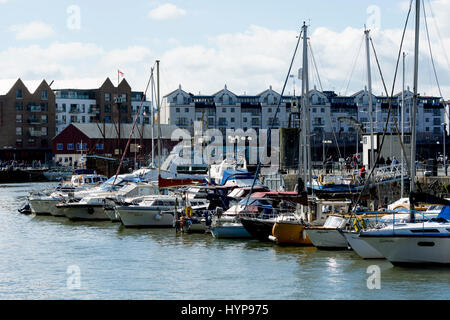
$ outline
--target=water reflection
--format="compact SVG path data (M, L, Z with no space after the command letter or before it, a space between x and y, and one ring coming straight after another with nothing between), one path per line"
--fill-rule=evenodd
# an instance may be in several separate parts
M72 222L66 218L31 216L20 215L17 210L28 194L30 188L36 190L48 188L48 184L0 186L0 262L0 299L200 299L450 299L450 270L446 268L430 269L413 269L393 267L387 260L362 260L352 251L324 251L311 247L292 247L254 240L238 240L216 239L208 234L177 234L174 229L127 229L119 223L103 222ZM82 273L82 290L74 292L66 289L67 268L70 264L79 266ZM369 290L367 286L367 267L377 264L381 270L381 290Z

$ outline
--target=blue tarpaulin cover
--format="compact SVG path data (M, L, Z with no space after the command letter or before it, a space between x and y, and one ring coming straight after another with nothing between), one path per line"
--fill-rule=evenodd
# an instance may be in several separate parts
M437 218L440 219L440 218L444 219L448 221L450 221L450 206L444 206Z
M225 170L223 174L222 180L221 184L223 185L229 180L234 178L235 179L254 179L254 175L253 174L248 172L249 171L235 170Z

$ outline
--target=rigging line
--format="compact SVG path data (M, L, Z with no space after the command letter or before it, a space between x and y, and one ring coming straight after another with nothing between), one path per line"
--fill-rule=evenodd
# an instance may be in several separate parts
M423 6L423 11L425 23L427 37L429 50L430 54L431 61L433 69L436 82L441 98L443 98L443 97L440 85L438 78L434 60L431 44L429 33L428 25L427 20L426 12L425 8L425 4L423 0L422 0ZM444 110L447 116L447 114L445 108L444 109Z
M382 78L385 88L389 103L389 108L388 115L383 133L380 150L381 150L384 144L387 128L392 107L392 98L394 94L395 86L396 79L400 60L404 39L412 7L413 0L411 0L404 27L402 36L399 50L397 60L395 71L390 98L385 85L383 76ZM369 184L371 176L373 175L375 170L375 166L374 165L369 174L362 190L361 191L357 200L355 203L355 208L361 199L363 191L365 191ZM376 159L375 165L379 160L382 153L378 152L377 161ZM411 168L408 167L408 171L410 172ZM372 42L372 48L374 48L373 41ZM377 57L377 64L379 67L378 59ZM404 154L406 154L405 150L403 149ZM376 58L376 53L374 50Z
M362 36L360 46L356 55L353 60L353 65L350 74L349 78L344 94L344 96L346 96L350 85L351 80L353 76L353 74L355 70L357 63L359 60L361 49L364 42L364 36Z
M289 78L294 62L303 33L303 30L301 30L298 39L290 65L284 84L282 90L279 101L278 100L277 108L267 135L267 145L268 147L271 143L271 130L274 126L281 104L286 87L289 80ZM255 177L254 177L250 191L247 198L245 208L244 206L244 211L247 209L248 203L250 199L251 194L253 193L254 187L256 183L257 178L261 169L261 162L259 158L257 169L255 173ZM300 176L300 171L299 174Z
M313 52L312 46L311 44L311 40L309 40L309 46L310 52L312 59L314 67L320 88L321 88L321 92L323 92L323 88L320 76L317 65Z
M310 52L312 57L314 67L317 74L318 81L321 88L321 92L323 93L323 89L322 84L320 78L320 74L319 74L315 58L312 50L311 41L309 41ZM336 134L334 128L332 124L332 120L330 114L328 114L328 117L330 122L334 140L335 140L336 145L338 152L339 158L342 158L342 155L340 150L339 145Z
M390 122L390 118L392 110L392 99L393 97L389 95L384 78L378 58L374 45L372 38L370 38L371 43L374 54L376 60L377 66L385 92L386 93L389 105L388 114L386 119L382 137L381 144L379 149L382 150L384 144L388 126ZM375 171L375 167L373 167L369 174L367 179L361 192L357 200L355 206L359 203L362 194L367 187L369 183L371 177ZM398 135L400 135L397 120L394 116L394 124ZM400 138L400 143L403 154L406 159L406 152L403 143ZM377 158L375 163L378 163L381 156L381 152L378 152ZM408 163L406 161L408 173L410 172L410 168ZM395 82L394 85L395 87ZM392 140L392 135L391 138Z
M389 110L387 120L386 119L385 132L387 129L387 127L390 120L390 116L392 109L392 102L393 96L389 96L388 93L387 88L381 68L372 38L370 38L371 43L374 54L377 64L383 86L389 102ZM401 135L401 133L398 126L398 122L396 117L393 117L393 120L397 135ZM400 144L404 158L407 159L406 155L406 151L402 140L400 139L399 138ZM408 172L409 172L410 175L410 169L409 164L410 163L406 162ZM384 141L384 134L381 146L382 148Z
M117 169L113 185L114 186L121 169L124 160L132 138L134 131L139 115L141 112L145 99L153 74L152 74L149 79L144 93L141 99L140 107L139 108L135 118L134 121L132 128L130 131L129 140L128 138L127 144L124 150L121 161Z
M439 28L437 24L437 20L434 15L432 7L431 2L432 1L428 0L430 12L431 12L431 16L434 23L435 28L437 32L440 42L443 52L445 58L449 69L450 69L450 63L447 55L447 51L445 49L445 45L442 39L442 37Z
M323 89L320 77L314 55L312 50L311 41L309 41L309 47L313 62L314 67L316 72L318 81L321 88L321 92L323 93ZM330 122L334 140L335 140L336 145L339 157L339 158L343 158L340 150L339 145L336 134L334 128L332 124L332 121L330 113L327 114ZM348 187L350 192L350 184ZM322 160L325 161L325 159Z

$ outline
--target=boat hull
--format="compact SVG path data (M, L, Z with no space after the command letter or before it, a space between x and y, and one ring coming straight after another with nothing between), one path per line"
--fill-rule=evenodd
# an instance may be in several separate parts
M217 226L212 227L211 232L214 238L227 239L244 239L251 238L251 235L247 231L242 224L230 223L231 224L226 223L225 224Z
M174 217L173 213L163 212L157 210L153 210L131 206L127 207L117 207L116 209L122 223L125 227L130 228L174 228Z
M400 266L407 265L450 265L450 237L437 237L417 236L399 237L397 236L385 237L363 236L362 239L369 243L373 247L377 250L390 262L394 265Z
M359 233L346 231L342 231L344 236L346 239L349 245L361 258L366 259L385 259L384 256L367 242L359 237Z
M85 205L69 204L64 205L58 205L57 207L62 210L62 212L69 220L74 221L107 221L110 219L106 215L103 209L103 205Z
M48 216L53 215L52 213L56 212L56 204L60 202L61 200L39 199L30 199L29 201L32 212L33 213L39 216Z
M306 228L305 231L307 235L311 241L313 245L319 249L328 250L343 250L348 249L348 244L344 236L340 233L338 229L314 228Z
M305 232L305 228L302 224L291 222L276 222L273 227L271 240L275 241L277 244L284 245L310 246L312 246L312 242Z
M257 239L261 241L270 241L269 238L272 234L273 227L275 223L273 220L254 219L246 218L242 218L241 221L242 224L247 231L253 237L251 238Z

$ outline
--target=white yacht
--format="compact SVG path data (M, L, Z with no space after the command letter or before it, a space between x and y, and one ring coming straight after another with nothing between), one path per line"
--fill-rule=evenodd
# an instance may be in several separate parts
M44 215L63 216L56 208L56 204L71 196L77 192L93 188L107 181L107 177L101 175L93 174L76 174L71 177L70 183L62 183L53 191L30 194L28 199L32 212L37 215Z
M128 228L171 228L175 226L175 213L177 209L183 207L183 199L170 195L151 195L153 196L140 197L131 201L130 205L120 205L116 206L116 211L123 225Z
M363 239L359 237L360 233L354 230L340 230L342 234L346 239L348 244L361 258L366 259L384 259L384 256L367 242ZM401 224L409 223L411 219L411 213L407 213L406 210L404 213L400 213L390 214L381 217L379 222L375 228L381 228L387 226L391 226L396 223ZM437 218L438 213L435 212L437 207L442 207L440 206L432 206L427 212L423 213L415 213L415 222L423 222L423 219L429 220L430 219Z
M361 232L359 237L365 241L374 248L390 262L394 265L418 265L427 264L446 265L450 264L450 207L444 207L436 219L417 223L397 223L380 228Z
M55 206L61 210L62 214L63 214L72 221L108 221L109 217L105 213L103 208L106 203L106 199L95 196L91 197L86 197L77 202L72 202L60 203Z

